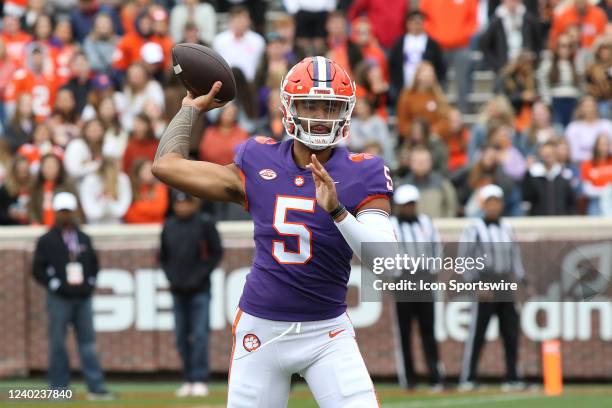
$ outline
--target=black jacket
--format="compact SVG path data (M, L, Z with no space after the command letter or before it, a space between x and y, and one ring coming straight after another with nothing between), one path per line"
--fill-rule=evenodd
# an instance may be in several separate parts
M398 95L404 86L405 83L403 67L404 63L404 47L405 35L402 35L392 48L390 54L389 61L389 65L391 84L394 90ZM446 74L446 69L441 48L435 40L428 36L427 37L427 42L421 59L431 62L434 67L438 80L442 83L444 82Z
M571 174L567 171L560 169L552 179L548 179L545 175L544 166L539 163L535 163L526 174L523 181L523 200L531 203L530 215L537 216L568 215L575 215L576 205L576 197L575 192L571 185Z
M485 31L480 38L479 45L490 68L498 72L508 63L508 45L506 41L506 36L501 18L495 16L490 22ZM538 55L542 46L542 41L539 26L539 22L535 16L528 12L524 14L522 29L522 49L526 49L531 51Z
M95 283L99 268L97 255L88 236L77 228L77 234L79 246L79 252L75 260L81 264L83 271L83 283L79 285L67 284L66 266L70 261L69 251L63 239L61 230L55 226L38 239L34 256L33 271L34 278L47 289L65 297L90 297L95 287ZM55 290L52 278L58 278L60 285Z
M195 214L191 218L183 220L176 217L169 218L165 223L162 231L160 257L161 265L170 283L171 291L175 293L189 293L210 290L210 275L221 259L223 252L219 235L214 222L199 214Z

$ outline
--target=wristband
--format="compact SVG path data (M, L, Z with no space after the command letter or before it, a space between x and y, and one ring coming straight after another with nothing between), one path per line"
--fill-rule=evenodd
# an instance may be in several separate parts
M346 211L346 207L341 203L339 202L337 207L329 213L332 219L336 219Z

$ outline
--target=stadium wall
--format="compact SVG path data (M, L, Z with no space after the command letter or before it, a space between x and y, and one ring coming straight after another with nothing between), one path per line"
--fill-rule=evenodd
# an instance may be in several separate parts
M152 372L179 370L179 360L173 343L171 301L166 281L157 264L159 226L85 226L99 253L102 268L94 301L95 321L98 348L104 370L116 372ZM0 228L0 377L23 376L32 370L45 370L47 363L47 335L44 290L32 280L30 269L35 240L45 230L35 227ZM557 336L563 339L563 364L565 377L580 379L612 378L612 299L602 298L598 302L533 304L522 311L520 367L525 376L539 376L541 368L540 340ZM231 344L230 325L253 254L252 226L250 222L219 223L226 251L221 265L213 274L211 314L210 362L213 373L227 372ZM371 373L376 376L395 376L394 313L389 298L377 303L358 303L359 266L354 267L349 294L349 314L356 328L359 345ZM581 245L604 242L612 237L612 220L576 217L566 218L525 218L512 220L519 239L540 244L550 242L575 242ZM440 353L447 376L458 375L470 317L469 303L454 302L445 304L438 303L436 335L440 343ZM503 354L496 325L492 325L488 333L489 341L479 366L482 375L500 376L504 373ZM467 220L450 219L436 221L444 240L457 239ZM612 266L612 246L599 246L599 257L609 271ZM413 341L418 371L425 372L420 340ZM69 344L71 362L76 367L78 363L74 339L70 337Z

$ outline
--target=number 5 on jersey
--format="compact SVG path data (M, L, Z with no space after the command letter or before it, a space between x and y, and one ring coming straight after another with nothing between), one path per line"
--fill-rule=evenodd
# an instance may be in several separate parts
M281 240L272 240L272 254L276 261L282 264L305 264L312 258L312 233L309 227L305 223L290 222L286 221L288 211L300 211L310 213L314 213L316 201L314 198L309 198L279 195L276 199L274 212L273 225L278 234L282 236L289 236L297 238L297 251L287 251L285 242Z

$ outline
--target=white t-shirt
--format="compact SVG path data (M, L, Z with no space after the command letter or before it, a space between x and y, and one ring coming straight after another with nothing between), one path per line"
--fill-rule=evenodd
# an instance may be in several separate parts
M253 81L262 55L265 49L265 42L262 36L255 32L249 30L240 38L236 37L231 30L227 30L218 34L213 41L213 49L219 53L227 62L230 66L238 68L242 71L249 82Z
M427 36L423 34L416 36L410 34L406 34L404 39L403 58L404 87L411 87L417 67L421 63L423 54L424 54L427 42Z

